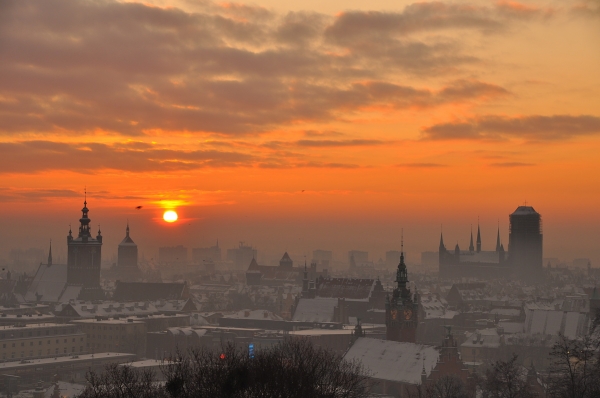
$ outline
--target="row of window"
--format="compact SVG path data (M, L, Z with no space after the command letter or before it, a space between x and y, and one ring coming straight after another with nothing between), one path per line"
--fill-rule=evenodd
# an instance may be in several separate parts
M39 357L43 356L43 350L38 350L36 356ZM34 357L34 351L30 349L28 357ZM7 353L2 353L2 359L4 360L8 359ZM16 352L11 352L10 359L14 359L16 356ZM20 351L20 358L25 358L25 351ZM77 352L75 346L72 346L70 352L73 353ZM45 355L49 356L52 355L51 349L47 349L47 353ZM60 351L57 347L54 351L54 355L60 354L59 350ZM68 351L66 346L62 351L63 354L67 354ZM79 346L79 352L83 352L83 346Z
M40 340L38 341L38 345L42 345L44 341ZM19 346L23 347L25 346L25 342L21 342ZM2 348L6 348L7 346L6 342L5 344L2 344ZM56 344L59 344L61 340L57 339L56 339ZM47 344L52 344L52 341L48 339ZM16 347L16 343L12 342L12 347ZM33 341L28 345L33 346L34 346L34 342ZM72 338L72 342L76 342L76 338ZM68 339L64 339L64 341L62 342L67 343L68 341ZM81 337L79 342L83 342L83 337Z
M0 339L11 338L18 338L40 336L48 335L67 334L73 334L77 333L76 328L71 327L69 328L53 328L37 330L21 331L17 331L13 330L0 332Z

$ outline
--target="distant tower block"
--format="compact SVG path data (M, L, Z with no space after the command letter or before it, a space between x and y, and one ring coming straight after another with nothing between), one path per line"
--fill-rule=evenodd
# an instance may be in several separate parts
M535 211L533 207L529 206L519 206L509 217L510 223L508 256L512 266L522 275L529 280L540 276L543 265L543 240L541 215Z
M96 238L92 237L90 229L90 218L88 217L87 198L84 201L78 236L73 238L71 229L67 238L68 249L67 272L67 285L82 286L80 297L81 299L103 298L103 293L100 287L100 278L101 260L102 236L99 228Z

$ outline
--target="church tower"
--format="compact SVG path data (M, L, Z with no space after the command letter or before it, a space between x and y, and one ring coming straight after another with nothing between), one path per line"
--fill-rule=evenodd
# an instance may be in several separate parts
M104 296L100 284L101 253L102 241L102 236L99 228L97 236L93 238L90 231L90 218L88 217L87 198L85 198L83 207L78 236L74 238L70 229L67 238L68 251L67 270L67 284L73 286L82 286L79 299L102 299Z
M393 292L391 297L386 297L386 339L389 340L403 342L416 342L416 331L418 323L418 296L413 299L413 295L408 288L407 268L404 261L403 242L402 246L400 260L397 271L396 281L397 285Z
M129 224L127 222L126 235L118 247L117 267L119 280L123 282L132 282L138 279L140 272L138 266L138 248L136 244L130 236Z

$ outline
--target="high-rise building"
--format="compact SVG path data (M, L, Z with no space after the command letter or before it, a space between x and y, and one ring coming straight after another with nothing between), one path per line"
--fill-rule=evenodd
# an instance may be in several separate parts
M197 264L201 264L204 262L221 262L221 248L220 249L218 239L216 245L208 247L200 248L192 248L192 261Z
M98 233L94 239L91 234L90 227L91 219L88 217L87 198L85 199L77 238L72 237L72 232L70 229L67 238L68 249L67 272L67 284L71 286L76 286L81 287L81 291L79 295L79 299L103 299L104 295L100 285L101 252L102 244L102 236L99 228Z
M416 342L416 331L418 323L418 317L419 297L417 293L413 294L408 287L407 267L404 261L403 248L400 255L400 261L397 270L396 282L397 286L395 287L391 298L387 296L385 305L386 335L386 339L401 342Z
M240 242L239 247L237 248L227 250L227 260L233 262L234 268L238 269L242 269L248 267L252 260L257 258L257 250L251 246L245 246L244 242Z
M529 206L519 206L509 217L510 222L508 256L509 261L514 268L523 276L527 278L532 278L539 277L543 267L543 240L541 215L535 211L533 207Z

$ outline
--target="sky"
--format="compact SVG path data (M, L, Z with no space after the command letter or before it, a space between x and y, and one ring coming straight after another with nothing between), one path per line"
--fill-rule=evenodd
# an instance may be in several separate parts
M155 257L158 246L206 247L218 240L224 249L243 241L275 256L286 250L303 256L318 248L331 250L341 260L349 249L368 250L373 261L399 246L402 229L409 261L419 262L420 251L436 250L442 227L446 244L467 246L470 229L481 225L484 249L493 249L498 227L505 245L508 240L508 215L525 202L543 215L544 257L587 258L600 267L600 72L600 0L454 1L425 2L368 0L221 2L191 0L169 1L3 0L0 9L0 259L10 248L46 247L52 239L54 252L65 256L69 223L76 230L85 188L93 226L99 224L104 237L104 257L113 255L129 221L133 237L147 257ZM180 219L170 225L161 219L166 209L177 210Z

